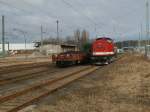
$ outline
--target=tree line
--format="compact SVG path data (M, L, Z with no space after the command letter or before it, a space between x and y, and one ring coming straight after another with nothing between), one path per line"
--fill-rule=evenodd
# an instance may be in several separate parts
M128 41L116 42L116 44L118 48L129 47L144 47L146 45L150 45L150 40L139 40L141 41L137 40L126 40Z

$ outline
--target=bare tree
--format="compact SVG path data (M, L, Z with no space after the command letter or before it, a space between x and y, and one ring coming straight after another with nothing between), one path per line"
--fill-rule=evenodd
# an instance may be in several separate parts
M80 30L78 28L74 33L75 41L78 43L80 40L80 36L81 38L80 34Z
M82 46L86 44L89 40L89 32L88 32L85 30L82 31L81 44Z
M81 34L79 29L78 29L74 32L74 36L76 44L78 48L79 49L80 49L80 45L81 43L80 42L81 38Z

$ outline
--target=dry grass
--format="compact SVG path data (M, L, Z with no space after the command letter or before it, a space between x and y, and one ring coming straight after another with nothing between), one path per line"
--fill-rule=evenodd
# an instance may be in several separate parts
M149 99L150 91L150 82L149 84L150 78L150 62L149 62L141 56L137 55L130 55L128 54L118 61L112 64L107 66L102 69L97 71L91 75L76 82L68 87L68 88L72 88L75 86L71 86L75 84L78 89L68 92L68 94L67 95L63 95L58 98L57 99L54 104L41 104L35 109L31 112L150 112L150 97ZM63 89L62 92L64 92Z

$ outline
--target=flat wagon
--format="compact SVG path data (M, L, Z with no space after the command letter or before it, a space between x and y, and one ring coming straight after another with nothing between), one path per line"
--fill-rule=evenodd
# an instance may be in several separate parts
M53 63L57 64L55 65L61 67L71 65L80 64L85 62L87 57L87 56L84 52L78 51L71 51L67 52L61 53L57 55L53 55L52 58Z

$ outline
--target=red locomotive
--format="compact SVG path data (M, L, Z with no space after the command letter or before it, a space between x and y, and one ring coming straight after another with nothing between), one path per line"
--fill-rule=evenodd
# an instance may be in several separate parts
M101 37L103 38L99 38L95 40L92 44L91 49L91 55L90 59L91 57L91 62L96 64L100 63L101 64L107 64L112 62L114 57L116 54L116 47L112 39L105 37Z

